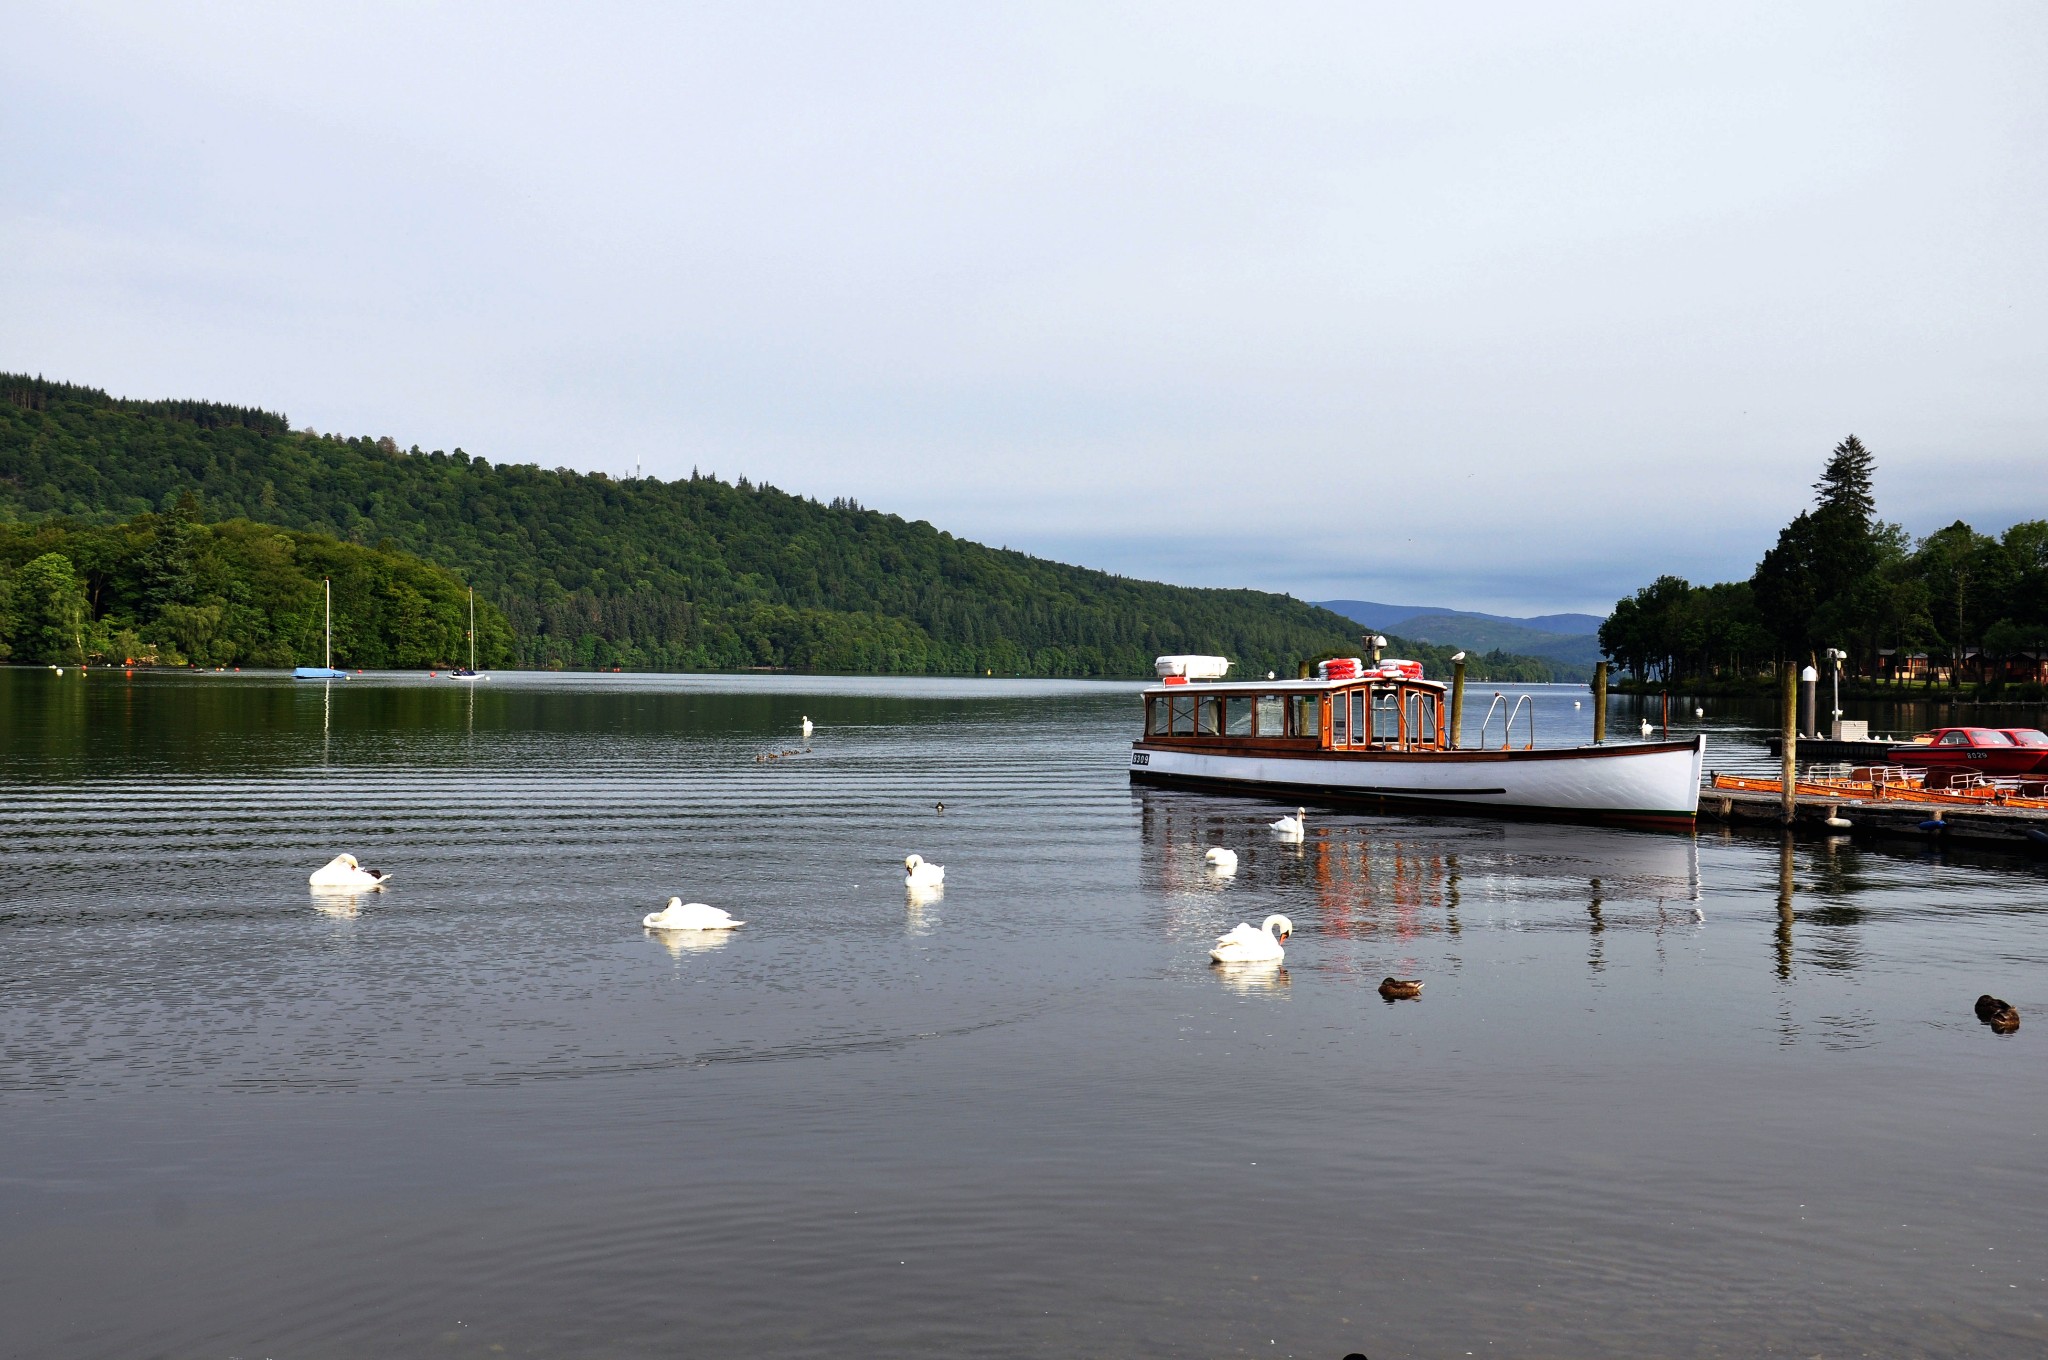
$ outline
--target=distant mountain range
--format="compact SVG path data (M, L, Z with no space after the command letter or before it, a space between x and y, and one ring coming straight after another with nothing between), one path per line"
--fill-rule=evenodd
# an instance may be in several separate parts
M1557 665L1560 679L1582 679L1590 676L1592 664L1601 658L1596 632L1604 619L1592 614L1568 613L1526 617L1513 617L1427 606L1398 605L1358 600L1317 601L1320 606L1369 628L1397 632L1407 638L1481 652L1500 651L1546 658Z

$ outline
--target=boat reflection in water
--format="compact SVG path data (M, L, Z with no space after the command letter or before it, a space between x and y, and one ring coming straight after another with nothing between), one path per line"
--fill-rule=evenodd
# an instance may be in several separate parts
M1317 940L1348 940L1371 946L1356 953L1356 966L1373 983L1403 965L1402 942L1457 935L1476 924L1525 931L1590 931L1592 968L1601 967L1600 936L1610 929L1697 929L1701 888L1697 847L1694 837L1552 824L1388 817L1309 809L1307 835L1298 843L1280 841L1267 828L1276 804L1244 798L1136 789L1146 878L1164 894L1164 930L1175 939L1212 936L1241 917L1255 921L1271 910L1285 912ZM1240 857L1237 875L1225 879L1209 871L1203 854L1212 844L1232 848ZM1324 955L1316 967L1347 967L1339 958Z

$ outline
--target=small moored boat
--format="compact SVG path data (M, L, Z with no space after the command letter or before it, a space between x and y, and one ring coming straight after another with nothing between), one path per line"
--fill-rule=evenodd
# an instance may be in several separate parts
M295 679L348 679L348 671L332 668L332 632L331 581L323 580L325 607L324 655L323 665L319 667L304 666L295 668L293 673Z
M1423 678L1420 665L1411 661L1329 663L1318 679L1228 681L1221 657L1159 657L1160 683L1144 689L1145 732L1132 745L1130 776L1134 782L1476 814L1690 828L1696 819L1705 738L1537 748L1532 735L1524 746L1461 747L1447 729L1448 685Z

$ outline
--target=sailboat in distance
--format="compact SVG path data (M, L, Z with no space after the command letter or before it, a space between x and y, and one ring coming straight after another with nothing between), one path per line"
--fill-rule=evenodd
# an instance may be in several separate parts
M347 671L334 669L331 665L332 636L331 580L323 577L323 585L325 596L325 631L324 664L320 667L303 666L295 668L293 674L296 679L315 679L328 680L337 678L346 679L348 675Z
M448 678L456 680L474 680L488 678L480 676L476 668L474 591L473 585L469 590L469 663L467 667L450 670Z

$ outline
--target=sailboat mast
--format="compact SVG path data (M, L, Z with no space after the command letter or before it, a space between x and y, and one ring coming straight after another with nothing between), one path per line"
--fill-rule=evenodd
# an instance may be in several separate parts
M323 666L331 671L331 578L323 578L325 601L325 637Z
M473 673L476 668L474 593L473 586L469 590L469 633L470 668Z

